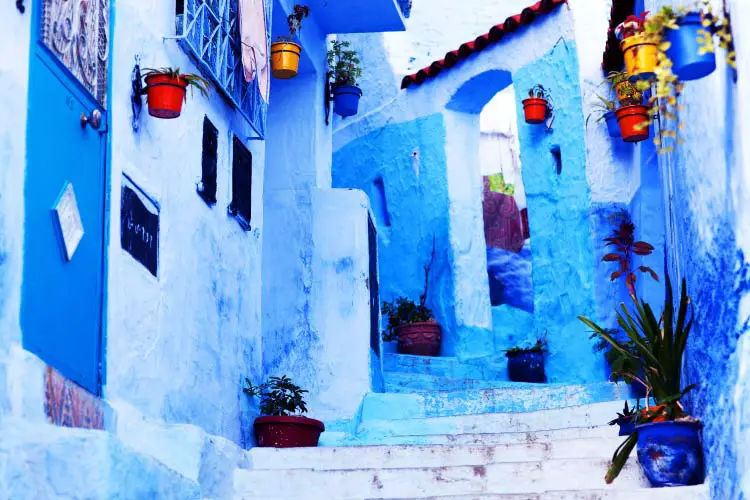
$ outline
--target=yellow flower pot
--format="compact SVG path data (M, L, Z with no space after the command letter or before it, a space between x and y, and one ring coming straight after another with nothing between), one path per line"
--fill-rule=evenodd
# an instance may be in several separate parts
M302 48L298 44L291 42L274 42L271 46L271 64L272 74L275 78L284 79L289 79L293 78L297 75L299 65L300 55Z
M649 38L644 34L638 34L625 39L621 43L621 49L623 53L627 72L632 79L650 79L655 77L655 70L658 64L658 47L655 41Z

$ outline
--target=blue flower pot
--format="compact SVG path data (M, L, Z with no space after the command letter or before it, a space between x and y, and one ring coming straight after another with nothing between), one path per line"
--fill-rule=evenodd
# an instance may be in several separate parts
M546 382L546 377L544 363L544 353L533 351L522 351L515 353L506 353L509 379L516 382L526 382L539 383Z
M672 71L681 81L688 81L702 78L713 72L716 67L715 53L711 52L699 56L700 46L698 42L699 31L708 29L702 26L700 12L691 12L678 21L679 28L675 30L667 29L664 40L671 44L666 54L673 64Z
M619 423L619 431L618 436L629 436L634 432L636 427L635 422L635 418L631 418Z
M604 115L608 131L610 137L616 138L620 138L621 134L620 129L617 118L615 113L610 111Z
M703 482L704 470L704 459L700 436L701 423L694 423L669 421L645 424L635 427L638 433L637 452L639 461L646 476L654 487L697 485Z
M344 85L340 85L333 88L334 100L334 112L343 117L356 115L358 111L358 104L362 94L362 90L356 86Z

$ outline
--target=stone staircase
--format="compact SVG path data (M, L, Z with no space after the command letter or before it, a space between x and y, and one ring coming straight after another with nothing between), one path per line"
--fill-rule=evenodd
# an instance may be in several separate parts
M426 358L386 354L384 360L387 393L366 395L359 420L345 437L341 431L323 441L337 445L314 448L284 449L255 448L247 452L249 467L234 470L234 499L283 499L308 500L433 498L490 499L709 499L708 486L651 490L634 454L613 485L605 485L603 478L613 451L621 441L616 428L606 425L629 395L626 387L608 383L577 385L511 383L506 380L504 364L488 362L461 363L451 358Z

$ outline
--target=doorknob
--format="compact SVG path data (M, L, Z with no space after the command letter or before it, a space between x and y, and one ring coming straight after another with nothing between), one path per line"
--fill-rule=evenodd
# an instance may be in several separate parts
M80 119L81 127L84 128L88 123L93 129L98 130L101 125L102 115L100 111L95 108L88 117L85 113L86 112L82 112Z

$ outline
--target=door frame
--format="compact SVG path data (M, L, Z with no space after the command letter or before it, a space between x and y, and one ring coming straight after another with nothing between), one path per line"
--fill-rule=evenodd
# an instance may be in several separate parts
M111 202L112 179L111 170L112 144L112 121L111 117L112 101L112 83L114 74L112 61L115 21L115 0L110 0L108 4L109 13L108 42L107 87L106 106L105 110L93 95L92 100L103 113L104 142L103 187L102 226L103 231L101 281L100 324L98 342L99 383L93 395L103 397L107 373L106 352L108 325L107 321L109 273L109 261ZM42 13L44 0L31 3L29 50L29 62L27 78L27 89L30 89L30 80L37 64L46 64L55 75L66 78L77 90L85 95L92 95L72 73L44 43L42 36ZM27 117L26 130L26 144L27 146L32 124ZM27 98L27 109L33 97L30 92ZM24 175L24 196L26 196L26 175ZM24 217L23 232L28 230ZM29 168L28 159L24 168ZM23 281L21 294L23 298ZM22 275L22 280L26 278Z

